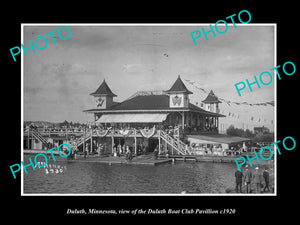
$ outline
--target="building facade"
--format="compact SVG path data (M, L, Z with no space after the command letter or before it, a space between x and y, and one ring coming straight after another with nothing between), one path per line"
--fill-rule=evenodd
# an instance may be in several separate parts
M120 103L114 101L115 95L104 80L97 90L90 94L95 98L96 104L96 108L83 111L94 115L94 128L86 138L92 138L91 143L104 143L107 149L113 151L119 147L128 146L136 153L141 149L145 148L150 152L157 148L161 151L172 151L179 154L189 154L189 150L186 144L188 135L207 134L218 134L219 117L223 117L223 115L219 114L218 105L220 103L214 95L212 91L203 102L209 106L205 110L191 103L189 97L193 93L187 89L179 75L174 84L167 91L147 92L141 92L136 94L132 97Z
M152 152L157 149L160 154L179 155L195 155L208 154L225 155L228 150L233 148L238 149L246 147L245 142L250 140L246 138L234 137L218 133L219 123L219 118L226 116L219 114L219 101L216 95L211 90L207 97L203 100L204 108L200 108L190 102L190 97L193 93L187 89L179 75L171 88L165 91L141 91L136 93L129 98L122 102L115 102L114 97L118 96L114 94L104 79L100 85L96 90L90 94L95 100L95 108L84 110L85 113L92 114L94 119L84 126L80 128L74 128L58 129L54 128L27 126L24 130L24 149L48 149L53 147L57 147L61 144L66 143L77 149L82 153L86 152L90 154L96 153L106 155L124 154L127 149L137 155Z

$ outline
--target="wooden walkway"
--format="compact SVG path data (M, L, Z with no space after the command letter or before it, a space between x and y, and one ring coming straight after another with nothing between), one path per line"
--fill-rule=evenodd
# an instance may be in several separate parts
M76 160L68 158L56 157L56 161L60 161L79 162L93 162L110 164L123 164L144 165L151 165L153 166L165 163L173 162L171 158L155 159L154 158L153 153L150 154L146 155L142 155L135 157L130 161L126 161L125 156L118 157L110 156L104 156L92 155L88 155L86 158L82 155L77 155L77 156ZM28 155L34 154L43 153L47 155L51 160L50 153L51 152L45 153L45 150L25 150L24 149L23 154L30 154ZM58 155L57 149L56 151L52 151L54 155Z
M242 156L226 156L204 155L171 155L167 158L160 157L159 159L154 159L153 153L146 155L142 155L135 157L130 161L126 161L125 156L118 157L108 156L88 155L85 159L83 155L77 155L77 159L75 160L68 158L55 157L57 160L64 161L64 160L84 162L95 162L111 164L126 164L147 165L156 165L164 163L168 163L174 161L179 161L190 162L188 161L197 162L202 162L225 163L235 163L235 159ZM32 154L43 153L45 154L45 150L24 150L23 153L26 154ZM260 165L268 164L271 162L262 160L261 161ZM58 152L54 150L52 154L58 155ZM50 152L46 153L46 154L50 156ZM257 164L255 161L253 164Z
M49 152L45 152L48 150L39 150L29 149L31 150L25 149L27 150L23 150L23 154L37 154L42 153L47 155L48 154L50 155L51 154L49 150ZM58 151L56 150L54 150L52 151L54 155L59 155Z
M169 159L154 159L153 155L152 154L150 155L143 155L135 157L130 161L127 161L124 156L118 157L111 156L101 157L92 157L88 156L85 158L82 156L77 156L76 160L64 159L63 158L64 161L67 160L71 162L86 162L103 163L111 165L114 164L126 164L131 165L129 164L136 165L149 165L153 166L165 163L169 163L172 162L172 159L168 158Z

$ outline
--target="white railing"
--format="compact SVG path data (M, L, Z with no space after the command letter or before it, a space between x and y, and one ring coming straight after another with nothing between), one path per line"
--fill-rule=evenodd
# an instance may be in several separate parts
M160 138L161 138L165 141L178 152L183 155L187 155L187 154L191 155L192 154L190 150L188 149L187 145L180 140L172 137L166 133L164 131L160 130Z
M85 133L80 137L78 138L76 142L77 146L79 146L83 144L83 143L87 141L92 137L92 133L93 131L91 130Z
M48 142L38 131L32 128L33 129L29 129L29 132L30 130L32 134L36 139L45 144L49 143Z

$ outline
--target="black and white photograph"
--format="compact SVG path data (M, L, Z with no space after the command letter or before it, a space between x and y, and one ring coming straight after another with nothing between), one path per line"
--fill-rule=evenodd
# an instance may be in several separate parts
M55 223L112 223L119 219L121 223L144 222L167 223L180 222L213 223L220 219L222 224L251 222L268 223L287 217L291 220L298 215L298 207L290 204L297 201L298 150L296 145L298 130L297 103L298 99L297 74L297 5L288 2L265 4L229 4L193 2L166 4L135 4L115 2L107 8L103 3L82 2L66 4L58 3L12 3L4 6L8 12L3 24L6 47L1 50L6 54L5 69L2 78L2 156L7 188L3 194L8 196L4 201L4 220L14 224L17 218L24 223L28 221Z
M23 47L18 60L22 60L22 104L21 159L26 167L13 175L21 179L21 192L23 196L61 195L148 196L277 196L277 170L275 145L276 137L276 65L276 45L277 25L270 23L231 24L228 20L228 24L220 23L212 31L209 23L198 24L192 23L160 23L90 24L86 23L70 24L45 24L23 23L21 32ZM286 72L291 73L293 66L287 63Z

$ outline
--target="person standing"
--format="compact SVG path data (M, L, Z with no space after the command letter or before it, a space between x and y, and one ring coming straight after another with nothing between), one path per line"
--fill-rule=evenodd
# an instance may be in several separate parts
M129 146L126 146L125 151L125 157L126 161L129 161L130 159L130 153Z
M99 143L97 147L98 158L99 156L100 158L101 153L102 155L101 148L101 143Z
M117 152L118 156L121 156L122 152L121 145L119 143L117 146Z
M131 161L133 157L132 152L132 148L131 150L128 146L128 160Z
M77 158L77 155L78 147L75 147L74 154L74 160L78 159Z
M243 173L241 171L237 170L235 173L236 183L236 193L240 192L241 194L242 192L242 183Z
M265 193L266 187L268 190L268 192L270 192L269 183L269 173L267 169L265 168L263 173L263 177L265 182L265 186L263 190Z
M246 187L246 193L250 193L251 189L251 185L252 175L251 171L248 169L248 165L246 165L245 170L244 180Z
M157 146L154 150L154 159L157 160L158 158L158 151Z
M255 171L253 174L253 183L255 184L256 192L256 193L260 193L261 183L261 174L259 170L259 167L257 167L256 166Z
M87 144L86 144L84 152L84 158L86 158L88 152L88 148L89 149Z

